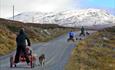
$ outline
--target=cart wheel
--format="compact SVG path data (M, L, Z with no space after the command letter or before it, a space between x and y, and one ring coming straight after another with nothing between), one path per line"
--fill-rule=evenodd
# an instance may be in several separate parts
M30 65L32 69L34 67L33 60L32 54L31 56Z
M14 66L16 67L16 63Z
M10 59L10 66L12 69L13 65L13 56L11 56Z
M76 40L72 39L73 42Z
M70 39L67 39L67 41L68 43Z
M78 40L78 38L75 39Z

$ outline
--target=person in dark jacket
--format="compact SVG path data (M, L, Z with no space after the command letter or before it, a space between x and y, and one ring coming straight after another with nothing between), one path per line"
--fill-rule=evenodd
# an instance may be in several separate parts
M24 55L26 59L27 64L30 62L28 56L27 58L26 47L26 39L29 47L31 44L29 39L26 34L24 30L24 28L21 29L20 29L19 33L16 38L17 49L15 57L15 61L13 62L18 63L19 61L19 57L21 52L25 54Z
M81 35L85 36L85 30L83 26L82 26L80 35L78 36L82 36Z

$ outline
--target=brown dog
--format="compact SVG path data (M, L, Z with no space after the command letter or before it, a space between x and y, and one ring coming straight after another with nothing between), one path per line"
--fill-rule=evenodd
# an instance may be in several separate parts
M43 53L40 57L39 55L39 62L42 67L44 66L45 62L45 55Z

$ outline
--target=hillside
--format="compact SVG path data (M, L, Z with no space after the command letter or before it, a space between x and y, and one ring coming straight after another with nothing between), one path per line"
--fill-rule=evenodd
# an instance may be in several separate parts
M65 68L65 70L115 70L115 27L110 27L112 28L106 28L108 29L101 30L97 32L92 35L91 35L87 38L86 39L79 42L76 47L73 51L71 55L70 59Z
M40 24L36 24L28 23L28 24L21 22L17 21L13 21L4 19L0 19L0 56L3 55L4 55L10 52L16 48L16 44L15 41L17 33L19 30L19 29L23 27L28 35L32 43L32 44L38 42L43 42L48 41L52 39L65 33L71 29L69 28L67 28L59 26L55 24L50 24L52 25L48 24L42 24L44 25Z
M94 28L102 28L109 27L115 25L115 16L112 15L107 13L107 11L99 9L82 9L80 10L72 10L57 12L46 13L38 12L24 12L19 14L14 17L15 19L16 20L26 22L31 22L45 24L43 23L47 24L45 23L50 24L57 24L62 26L73 27L78 27L84 25L82 26L86 26ZM12 19L11 17L10 19Z

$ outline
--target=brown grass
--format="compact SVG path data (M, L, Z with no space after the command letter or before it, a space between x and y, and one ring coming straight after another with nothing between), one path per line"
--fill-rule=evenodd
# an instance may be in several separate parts
M86 39L83 41L81 41L73 51L70 59L68 63L65 68L65 70L115 70L115 33L113 29L114 29L114 26L112 30L112 28L108 29L106 30L108 31L104 31L102 30L98 32L97 32L90 36ZM107 40L103 39L104 36L105 38L106 36Z
M20 28L23 28L21 27L25 28L25 30L29 37L32 43L41 42L45 42L50 40L63 34L70 30L70 28L67 28L59 26L55 24L47 25L49 24L42 24L44 25L40 24L24 23L23 22L13 21L4 19L0 19L0 56L3 55L4 55L11 52L16 48L16 44L15 41L16 35Z

